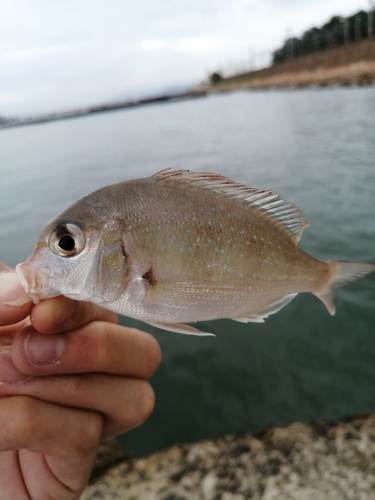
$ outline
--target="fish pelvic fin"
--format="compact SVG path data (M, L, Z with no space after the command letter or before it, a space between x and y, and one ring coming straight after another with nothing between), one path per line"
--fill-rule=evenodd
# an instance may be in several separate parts
M363 263L339 261L331 261L327 262L330 268L330 278L318 292L313 292L324 304L331 315L335 315L336 310L335 308L334 299L337 292L341 287L353 281L360 279L369 273L375 271L375 266L368 263Z
M164 323L148 322L151 326L168 331L182 334L202 336L215 336L213 333L203 332L191 326L185 324L171 323Z

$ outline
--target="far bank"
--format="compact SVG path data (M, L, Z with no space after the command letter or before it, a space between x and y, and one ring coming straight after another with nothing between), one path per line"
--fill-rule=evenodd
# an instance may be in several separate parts
M295 88L313 86L328 86L339 85L343 86L358 85L368 85L375 84L375 38L373 38L342 46L336 47L323 51L286 61L261 70L246 73L223 79L209 88L209 92L220 92L240 89Z

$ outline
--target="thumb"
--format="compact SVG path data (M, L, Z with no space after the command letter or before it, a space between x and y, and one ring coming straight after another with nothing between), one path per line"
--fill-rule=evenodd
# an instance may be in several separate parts
M22 320L28 316L34 304L26 293L21 284L15 271L2 263L0 263L0 326L15 324Z

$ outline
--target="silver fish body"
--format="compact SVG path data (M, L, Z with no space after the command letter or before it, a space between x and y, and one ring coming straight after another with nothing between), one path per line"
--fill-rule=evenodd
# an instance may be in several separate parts
M375 266L363 263L327 262L318 261L298 248L297 243L306 224L300 211L274 193L244 186L219 175L165 170L149 178L133 180L103 188L81 199L55 218L44 228L34 251L27 261L16 268L27 293L36 301L62 294L73 299L90 301L117 312L164 328L185 333L199 333L183 323L224 318L259 322L285 305L299 292L312 292L324 302L331 314L335 312L333 297L339 287L374 270Z

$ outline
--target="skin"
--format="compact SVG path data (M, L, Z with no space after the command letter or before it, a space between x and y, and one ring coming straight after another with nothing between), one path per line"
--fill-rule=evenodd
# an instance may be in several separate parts
M23 301L25 294L14 271L0 262L0 489L3 500L73 500L79 498L87 482L100 442L136 427L146 420L154 407L154 393L147 380L160 364L161 355L159 346L153 337L141 331L119 326L117 315L92 304L59 297L43 301L37 305L30 302L19 305L7 305L6 302Z

